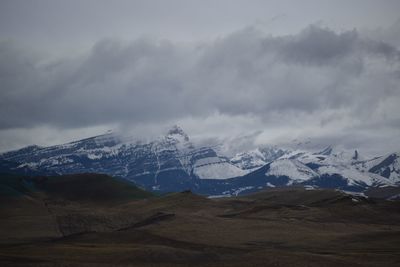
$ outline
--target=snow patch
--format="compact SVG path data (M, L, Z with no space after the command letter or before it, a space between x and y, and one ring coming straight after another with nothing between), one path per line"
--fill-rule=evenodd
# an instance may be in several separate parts
M193 173L198 177L201 179L227 179L231 178L245 175L247 172L227 162L219 162L217 163L216 163L200 165L195 166L194 169Z
M237 196L242 192L248 190L252 189L255 187L253 186L245 186L247 187L243 187L238 189L234 191L233 191L232 195Z
M304 186L304 189L308 191L311 190L316 190L317 188L313 186L309 185L305 185L307 186Z
M104 156L101 154L93 154L89 153L88 155L87 153L87 157L92 160L100 159Z
M288 177L293 180L298 181L304 181L320 175L310 168L300 162L296 160L290 159L280 159L271 163L269 169L266 173L267 176L271 175L276 176L284 176Z

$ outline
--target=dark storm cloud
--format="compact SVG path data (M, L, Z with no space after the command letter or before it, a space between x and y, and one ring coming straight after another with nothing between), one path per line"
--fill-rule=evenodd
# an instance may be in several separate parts
M315 26L311 26L298 35L288 38L281 39L281 42L278 42L277 49L283 58L291 62L297 62L303 64L330 64L340 60L354 52L358 39L358 35L356 31L347 31L338 34L331 30L322 28Z
M311 25L297 34L277 36L270 36L252 26L214 40L197 44L184 44L148 38L140 38L134 41L123 41L116 39L104 39L85 52L57 58L50 58L16 42L0 42L0 128L7 141L15 135L22 141L19 129L27 130L32 129L33 135L56 128L73 136L74 129L102 129L111 125L124 128L137 127L153 130L156 126L179 122L201 135L213 132L219 134L246 131L264 130L266 140L307 136L329 143L341 140L344 145L359 144L370 144L372 140L390 139L395 145L399 133L400 73L400 53L398 48L390 43L365 37L358 30L337 31L321 26Z
M368 108L363 101L378 101L389 97L388 91L398 93L398 87L394 81L394 74L398 69L398 60L394 55L398 54L398 50L388 44L384 44L390 49L378 49L375 41L362 39L355 31L336 33L328 29L311 26L296 36L274 37L263 37L262 33L249 29L243 30L221 40L207 48L200 62L199 72L200 78L199 83L206 86L209 98L207 102L214 102L220 111L234 113L252 112L266 116L271 112L312 112L333 108L352 108L360 105Z
M178 120L189 116L206 117L215 112L230 115L250 114L262 118L266 123L283 118L289 121L305 114L313 114L316 121L328 121L323 116L327 110L347 113L349 122L360 121L373 113L382 124L398 120L398 109L388 102L399 99L399 50L390 44L363 38L356 30L338 32L313 25L295 35L272 37L252 28L246 28L210 43L197 46L182 45L150 39L141 39L131 42L108 39L98 42L84 56L63 58L54 61L39 57L27 49L17 48L13 42L0 43L0 75L2 83L0 106L0 125L2 129L51 125L63 128L72 128L110 123L131 124Z
M111 40L105 40L97 43L89 53L82 58L63 59L50 64L44 64L20 50L16 52L13 44L2 44L1 49L1 67L4 87L1 100L1 114L9 114L1 117L1 128L20 127L28 127L39 124L54 124L60 127L71 127L117 121L126 121L155 120L160 119L164 116L173 116L176 111L168 105L177 100L177 93L180 89L179 75L183 72L179 66L182 60L173 46L167 43L157 43L141 40L127 45ZM161 114L160 109L165 110Z

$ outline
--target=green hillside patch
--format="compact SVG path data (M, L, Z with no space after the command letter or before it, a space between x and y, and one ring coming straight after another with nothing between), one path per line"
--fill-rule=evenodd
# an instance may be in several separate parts
M47 176L29 177L6 175L0 176L0 196L14 196L31 195L37 193L41 193L51 198L62 199L70 201L85 202L115 203L152 197L153 194L137 187L134 183L121 179L101 174L91 174L79 174L56 176Z
M32 178L36 187L40 190L45 192L50 196L58 198L61 198L72 201L106 202L116 202L147 198L152 196L152 194L137 187L131 182L106 175L98 174L78 174L76 175L69 175L46 177L38 177Z

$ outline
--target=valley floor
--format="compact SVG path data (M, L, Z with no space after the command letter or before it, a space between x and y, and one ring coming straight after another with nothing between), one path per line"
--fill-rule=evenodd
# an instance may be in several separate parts
M336 191L287 188L271 190L244 197L217 199L209 199L186 192L172 194L165 196L118 203L102 203L86 201L71 201L48 197L21 197L2 201L0 209L0 266L277 266L400 266L400 203L352 197Z

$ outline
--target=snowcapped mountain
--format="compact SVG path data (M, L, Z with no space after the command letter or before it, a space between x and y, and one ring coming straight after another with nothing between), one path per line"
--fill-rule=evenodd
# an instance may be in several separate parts
M363 156L359 154L357 150L353 151L341 150L336 150L333 146L329 146L318 152L312 152L304 150L295 150L288 153L281 157L281 159L286 159L297 160L314 171L314 176L305 183L326 187L332 180L339 180L342 185L344 184L347 189L360 191L367 187L376 186L387 186L392 185L396 181L391 181L381 175L361 169L357 166L359 165Z
M236 166L231 163L226 159L217 156L213 157L204 158L200 159L195 162L194 169L193 173L201 179L226 179L241 176L246 174L246 171Z
M363 172L373 173L381 176L386 178L397 185L400 181L400 153L392 153L386 155L377 157L369 160L363 160L356 163L355 165L357 169Z
M275 160L284 155L287 151L281 149L273 146L263 146L253 150L242 152L237 154L230 160L233 164L242 169L247 170L253 170L258 168L270 162Z
M148 142L122 137L113 133L109 133L61 145L47 147L31 146L18 150L0 154L0 171L31 175L54 174L67 174L88 172L103 173L128 179L149 190L166 192L171 191L191 190L206 195L234 195L252 192L268 187L296 185L339 189L348 191L361 192L373 187L400 186L399 152L369 159L355 151L349 151L330 146L320 150L310 149L312 145L311 141L297 143L290 148L279 148L275 146L264 146L248 151L243 151L231 157L224 155L218 150L210 146L197 147L180 127L174 126L165 135Z
M123 138L117 135L110 133L65 144L48 147L31 146L22 149L1 154L0 160L19 163L11 169L16 172L23 168L29 168L32 172L64 174L91 172L104 173L125 178L131 180L148 189L166 191L184 190L193 186L194 181L201 179L226 179L243 175L249 172L232 164L228 158L219 155L210 147L196 147L191 143L187 134L179 126L174 126L166 134L153 141L146 143L129 138Z
M299 182L306 181L315 177L319 174L298 160L281 158L277 160L270 163L268 171L266 173L267 176L285 176L291 179L290 180L289 184L293 184L295 182Z

